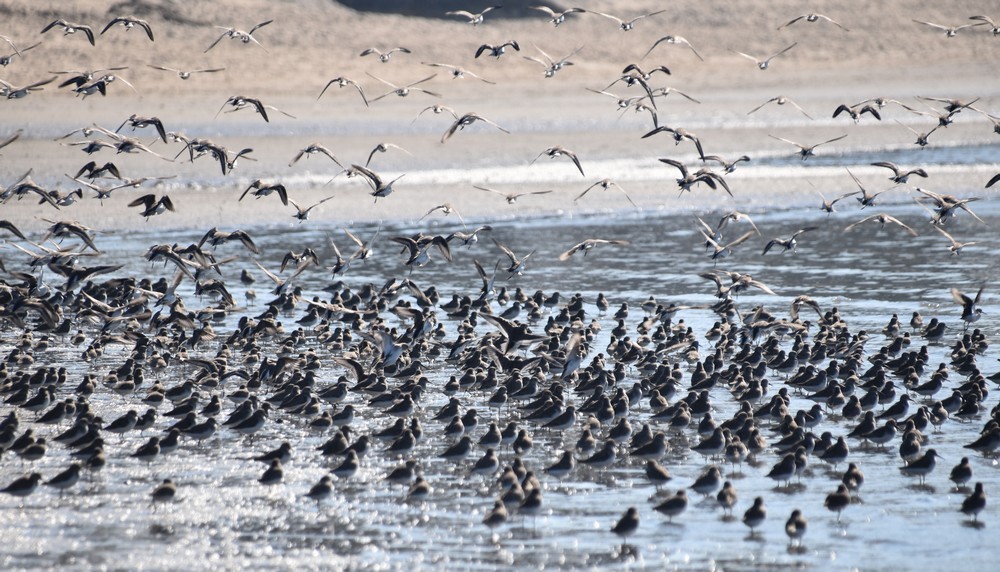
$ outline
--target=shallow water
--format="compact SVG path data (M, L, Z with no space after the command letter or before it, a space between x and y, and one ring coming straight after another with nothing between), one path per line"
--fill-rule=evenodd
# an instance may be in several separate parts
M127 456L174 420L160 415L153 430L106 438L108 465L62 495L44 486L25 499L0 497L0 537L8 543L0 559L3 568L44 567L173 568L183 561L195 568L336 567L493 569L499 567L699 569L826 568L896 569L902 559L932 569L950 566L958 553L970 570L992 568L992 504L980 516L986 527L974 529L957 509L965 495L954 491L946 475L978 433L996 399L988 395L981 418L967 423L951 420L926 443L944 457L923 488L899 473L898 439L884 450L864 449L852 440L850 459L863 469L867 484L840 520L822 506L825 495L835 490L844 466L834 470L813 457L803 480L781 488L765 476L779 456L770 451L742 467L720 465L739 493L734 520L724 518L714 499L704 500L692 491L689 509L670 523L652 508L671 491L689 486L707 464L688 448L699 440L693 427L670 437L671 448L662 460L674 478L660 493L643 477L643 462L623 455L609 469L578 467L561 482L540 472L576 441L580 426L560 434L522 421L535 440L522 460L543 482L543 511L536 517L513 516L494 532L480 523L498 495L493 479L468 474L480 451L457 463L435 457L448 445L433 414L448 401L441 389L450 376L463 374L453 363L423 359L429 384L418 413L425 433L411 456L393 457L377 442L354 477L336 481L332 498L318 504L303 495L340 460L322 457L315 449L333 434L309 429L306 418L278 412L252 440L224 428L203 444L183 439L180 449L147 465ZM795 209L752 214L764 237L786 235L807 224L820 228L801 237L797 253L759 255L765 239L754 237L717 267L752 274L777 292L775 297L752 289L737 300L744 313L760 303L781 318L796 295L809 294L826 310L836 305L853 332L868 330L867 355L884 343L880 330L895 312L905 321L914 309L952 326L944 342L930 345L930 369L948 360L949 342L961 335L960 308L951 300L950 287L971 293L985 284L983 318L976 325L995 343L998 325L988 279L996 274L997 203L973 203L985 226L962 213L947 224L957 239L979 241L958 257L948 255L946 241L926 223L924 210L912 204L883 209L919 230L913 239L899 229L864 226L845 233L842 227L871 213L846 204L833 215ZM603 291L614 308L626 301L632 307L626 323L632 337L644 316L639 304L651 295L659 302L703 307L715 302L711 283L696 275L716 267L702 248L691 214L629 213L542 218L494 224L493 236L520 254L535 249L524 276L497 283L528 292L582 293L588 318L597 318L603 327L587 359L605 350L615 319L598 315L593 301ZM439 258L409 275L420 287L436 286L445 302L453 293L474 295L480 284L471 261L491 269L500 255L487 234L470 249L455 247L452 265ZM348 242L340 229L303 225L248 229L262 250L261 264L275 271L285 250L310 245L329 263L328 234L348 253ZM342 279L352 290L408 276L391 236L412 234L417 227L386 223L381 229L373 260L355 263ZM138 232L98 238L103 260L127 264L119 275L170 277L174 269L146 263L141 254L163 236ZM89 364L79 359L81 350L62 341L35 355L35 367L48 364L70 368L69 383L58 392L64 399L87 372L105 375L127 356L120 346L109 345L101 359ZM269 285L242 248L233 244L217 248L218 255L239 257L225 268L227 283L241 304L246 292L236 279L237 268L248 268L256 277L257 303L214 327L224 339L240 315L261 313ZM70 464L67 448L53 443L42 460L27 465L8 452L0 464L0 485L35 469L47 479ZM406 501L404 488L382 479L406 458L416 459L434 490L424 502ZM248 458L271 449L285 439L294 445L283 483L267 488L256 483L265 466ZM107 422L131 408L144 412L143 389L125 398L100 385L89 403ZM352 426L359 434L373 433L394 421L366 405L362 394L347 397L360 412ZM793 508L801 509L810 522L803 550L789 550L782 525ZM477 441L491 417L516 417L516 411L498 413L486 407L487 392L460 393L464 407L479 410L481 422L471 436ZM624 549L609 529L628 506L638 507L642 524ZM559 263L557 254L582 239L631 238L631 247L602 246ZM310 267L297 281L306 297L327 298L322 289L334 280L326 271ZM769 518L752 538L739 518L757 495L765 499ZM1000 472L994 460L969 455L987 494L1000 489ZM694 308L677 314L700 338L718 318L710 310ZM176 502L153 506L148 493L163 478L172 478L179 486ZM317 383L321 388L345 373L313 339L306 343L324 358ZM712 389L713 415L719 421L733 415L739 406L723 388ZM831 414L812 432L845 435L854 424ZM148 377L171 387L196 372L189 365ZM651 416L647 402L635 403L629 418L636 431ZM190 310L212 302L198 299L187 281L180 288ZM997 371L992 349L978 361L985 375ZM435 219L434 232L458 230L455 219ZM457 323L439 311L438 318L452 341ZM197 242L201 233L177 232L169 242ZM235 378L219 388L202 390L203 396L235 390ZM954 371L939 398L966 379ZM280 316L289 333L303 312ZM796 395L789 410L808 409L813 403ZM770 394L782 385L782 375L769 371ZM63 427L35 426L38 435L55 436ZM190 353L213 357L218 341ZM363 239L375 233L375 226L351 228ZM480 319L476 332L481 336L495 329ZM629 388L639 375L631 370L621 385ZM568 402L580 405L584 397L568 390ZM6 354L14 340L7 333L0 348ZM23 426L31 426L32 413L19 412ZM509 464L513 454L505 449L500 462ZM722 213L701 213L713 223ZM701 338L703 358L712 345ZM922 343L915 333L911 350ZM13 409L0 404L0 416Z

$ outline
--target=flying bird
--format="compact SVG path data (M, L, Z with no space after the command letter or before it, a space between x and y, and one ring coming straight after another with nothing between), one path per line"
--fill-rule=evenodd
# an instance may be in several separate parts
M516 51L521 51L517 41L511 40L499 45L486 44L482 44L477 50L475 54L475 58L479 58L483 53L488 52L490 56L499 59L506 51L506 47L511 47Z
M409 95L411 91L419 91L434 97L441 97L440 94L421 88L415 87L420 84L424 83L436 77L436 74L427 77L403 86L398 86L371 74L367 74L372 78L385 84L391 88L391 90L370 100L370 102L374 102L394 94L400 97L405 97Z
M96 45L93 30L88 26L68 21L60 18L50 23L42 29L41 33L45 33L55 27L63 28L64 36L74 34L77 32L81 32L85 35L92 46Z
M782 141L793 145L799 148L799 153L803 161L805 160L810 156L814 156L814 152L817 147L840 140L848 136L847 134L819 143L811 145L805 145L783 138L775 136L769 134L768 136L774 139Z
M822 20L833 24L848 33L850 30L831 18L822 14L816 13L810 13L796 17L777 28L779 30L801 21L812 23Z
M583 252L585 257L591 249L599 245L604 244L625 246L631 244L630 240L618 239L602 239L594 238L582 241L559 255L558 260L563 261L568 260L572 255L578 252Z
M225 71L225 68L212 68L206 69L184 70L155 65L148 65L148 67L162 71L166 71L176 73L179 78L183 80L186 80L191 78L193 74L204 73L213 73Z
M117 24L121 24L126 31L128 31L137 26L143 29L150 41L154 41L152 29L147 21L130 16L121 16L113 19L105 26L101 32L101 36L112 27Z
M235 40L239 40L242 44L246 44L252 42L256 44L267 52L266 48L252 35L259 29L270 24L274 20L269 20L256 25L248 32L233 27L215 26L215 28L225 30L204 52L205 54L212 49L224 38L229 38Z
M626 32L632 30L639 20L649 17L657 15L666 11L667 10L658 10L650 13L642 14L628 20L624 20L618 17L612 15L591 10L586 10L586 12L592 13L607 18L616 22L621 30Z
M495 6L490 6L478 13L472 13L466 10L449 11L445 12L446 15L463 17L467 19L467 23L472 25L475 27L484 22L484 15L493 10L503 8L503 5L493 5Z
M552 190L517 193L506 193L486 187L474 186L476 189L500 195L505 199L508 204L515 204L519 198L524 196L548 194L553 192Z
M767 70L772 59L782 55L796 46L798 42L796 42L763 60L756 57L739 51L731 50L735 53L755 62L755 63L760 70Z
M567 15L575 13L586 13L584 9L575 7L559 12L557 12L551 8L546 6L530 6L529 8L543 12L550 18L550 22L556 27L565 22Z
M606 191L610 188L613 187L619 190L634 207L639 208L637 206L622 187L609 178L605 178L592 184L573 200L576 202L584 196L591 190L598 186Z
M771 98L747 113L747 115L751 115L765 106L771 103L775 103L780 106L782 105L789 104L797 109L804 115L811 120L813 119L805 110L790 98L783 96L777 96Z
M492 121L474 112L470 112L456 118L456 120L442 136L441 143L443 143L458 131L463 129L467 126L479 121L483 122L496 128L505 133L511 132ZM574 155L574 162L576 160Z
M879 213L864 218L845 227L844 231L848 231L862 224L873 221L878 222L880 226L880 230L885 228L885 224L894 224L904 229L913 236L917 236L917 232L907 225L903 223L894 217L885 213Z
M318 101L330 86L336 84L341 88L352 86L357 89L358 92L361 96L367 108L368 106L368 101L361 86L358 83L351 79L343 76L339 76L330 80L323 89L317 98Z
M686 38L679 36L667 35L657 39L642 57L641 59L645 59L656 47L662 43L665 43L675 45L684 45L688 47L700 61L705 61Z
M410 54L413 52L409 49L404 47L396 47L384 52L380 51L378 48L372 47L364 50L358 55L362 57L373 54L377 55L379 59L382 63L386 63L390 61L393 54L397 52L401 53Z
M530 162L529 165L533 164L537 159L544 155L547 155L551 158L555 158L564 155L570 158L576 166L583 176L585 175L580 162L575 153L561 146L554 146L556 147L551 147L543 151Z
M809 226L795 231L789 238L780 237L770 240L765 246L761 255L767 254L773 247L777 246L782 248L781 252L783 253L790 250L794 253L797 246L797 238L803 233L815 230L819 227Z

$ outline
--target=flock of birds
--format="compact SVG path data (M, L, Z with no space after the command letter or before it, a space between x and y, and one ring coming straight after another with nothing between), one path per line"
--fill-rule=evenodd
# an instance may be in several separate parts
M240 272L249 307L241 307L222 274L246 258L216 255L230 243L260 256L251 232L213 228L196 244L152 244L145 259L171 268L170 277L97 277L120 272L124 264L82 265L102 254L95 230L77 221L52 219L46 235L35 241L6 219L0 228L26 268L16 271L7 256L0 286L0 316L10 350L0 367L0 447L6 462L72 458L64 469L45 476L35 470L4 485L0 492L26 499L42 485L70 495L108 464L168 467L161 461L207 442L253 440L266 426L275 436L274 419L332 434L314 465L330 468L302 497L321 503L367 466L386 466L384 480L404 486L411 502L431 500L435 483L421 471L430 447L471 479L489 477L482 521L490 530L544 511L546 490L560 480L619 464L639 464L656 491L672 479L663 459L695 453L707 459L704 474L690 487L732 514L739 496L720 465L773 464L766 475L785 488L815 460L846 469L824 506L839 516L856 501L865 478L851 451L899 444L903 474L926 479L940 455L926 445L947 422L983 419L988 381L976 364L989 342L977 328L982 288L973 296L951 290L966 329L950 341L943 323L914 314L908 325L893 316L876 351L875 336L851 330L838 314L805 295L795 299L788 318L738 308L738 296L748 288L774 293L750 275L716 269L701 275L715 285L717 322L709 333L696 333L675 317L689 308L647 301L637 322L602 294L594 301L514 288L534 252L520 253L494 238L498 261L473 265L482 287L446 300L434 285L418 286L411 272L431 261L433 251L452 262L454 244L472 248L491 225L436 235L390 236L404 251L406 278L353 288L347 284L351 266L372 257L379 233L366 240L344 230L356 249L346 258L331 238L326 261L312 248L287 252L279 271L259 263ZM597 94L614 98L619 109L650 114L649 138L664 133L697 151L696 167L670 157L658 161L677 169L680 192L703 186L733 194L729 176L748 155L732 161L705 152L711 145L683 127L661 124L657 101L678 90L656 84L671 73L665 65L646 70L633 62ZM114 129L91 124L68 133L60 142L85 152L148 153L169 160L210 158L228 176L241 160L265 160L203 138L167 130L164 120L132 114ZM37 199L41 209L63 215L79 200L107 200L117 189L138 189L160 177L127 178L113 161L90 161L68 179L80 187L66 194L37 184L29 172L0 191L0 201ZM925 96L906 103L879 97L838 106L832 117L880 121L890 108L933 118L935 125L917 136L921 146L960 114L981 113L1000 134L1000 119L971 101ZM341 162L329 148L317 142L298 151L287 166L313 155L326 156L344 175L365 181L374 200L388 200L401 176L390 179L371 166L377 153L409 152L389 142L372 149L365 164ZM697 218L706 249L716 262L761 232L748 214L730 210L714 225ZM946 228L960 212L982 223L969 204L978 200L911 188L953 254L976 242L958 242ZM369 73L386 91L377 94L348 76L330 79L317 96L333 87L353 89L366 107L392 95L441 97L429 88L436 75L398 85ZM42 27L93 44L116 27L140 29L151 43L161 24L119 15L100 30L61 18ZM280 486L296 458L314 455L287 441L253 457L266 467L257 480L261 486ZM125 67L73 73L58 85L82 96L110 96ZM297 203L281 182L257 179L239 195L281 201L302 222L332 195L308 206ZM267 51L266 35L282 24L269 19L247 30L227 26L203 51L219 50L226 39ZM628 19L574 7L562 12L537 6L554 26L568 25L568 18L603 17L627 32L662 10ZM486 117L436 104L420 110L452 117L440 145L477 122L507 134L507 129ZM542 431L567 444L550 465L532 467L522 460ZM267 122L286 112L255 98L234 94L216 113L252 110ZM970 450L990 456L1000 448L1000 416L994 407ZM874 206L880 194L846 171L859 189L822 202L824 212L853 197L861 209ZM46 355L69 342L87 365L82 382ZM149 192L128 203L147 218L175 210L169 196ZM664 498L655 494L652 509L673 521L690 508L686 489ZM908 189L911 177L929 178L928 171L876 160L896 189ZM910 350L911 332L929 344L953 343L950 362L934 370L926 346ZM526 59L541 65L548 79L572 64L581 48L558 60L540 50ZM0 95L13 100L33 95L57 80L58 75L19 87L0 79ZM916 235L919 229L879 212L847 225L845 232L870 223ZM296 281L325 267L333 279L323 296L309 296ZM513 40L470 47L470 57L507 57L523 47ZM801 544L813 506L788 515L785 530L791 542ZM567 248L560 261L600 246L629 246L628 238L591 238ZM12 51L3 66L40 55L39 44L0 37ZM762 253L793 251L811 225L767 241ZM987 501L981 482L956 508L976 522ZM417 49L369 47L358 54L388 65ZM643 510L632 506L610 530L625 539L637 531ZM741 516L753 535L768 519L763 494ZM157 504L183 495L183 484L166 478L148 493ZM916 22L947 34L998 27L984 15L961 27ZM585 178L585 163L570 149L556 144L532 158L567 158ZM124 132L155 129L157 142L181 145L173 157ZM810 22L850 30L823 14L805 14L782 23L778 30ZM797 148L803 161L847 134L809 145L770 135ZM253 313L257 270L272 283L271 298ZM962 490L973 481L970 461L964 458L948 476ZM794 42L766 58L736 51L765 71L799 43ZM457 77L493 82L456 64L423 62ZM225 70L217 67L185 70L149 64L184 80ZM646 57L662 45L678 45L704 58L683 36L663 36L647 49ZM448 12L476 27L486 25L495 5L480 12ZM737 412L728 420L713 417L715 399L735 399ZM840 435L810 431L830 417L853 429ZM813 117L789 97L775 96L747 113L773 103ZM615 189L634 202L617 182L604 177L580 192ZM479 186L511 203L541 191L510 193ZM112 419L111 394L125 400L125 412ZM444 202L425 213L457 214L455 206ZM194 297L214 300L200 311L186 307ZM627 97L611 92L619 83L639 94ZM733 239L728 231L744 223L751 228ZM20 131L0 143L0 148L19 143ZM816 312L814 321L799 319L802 309ZM447 402L432 411L424 402ZM601 329L613 317L611 335ZM802 399L816 405L797 410Z

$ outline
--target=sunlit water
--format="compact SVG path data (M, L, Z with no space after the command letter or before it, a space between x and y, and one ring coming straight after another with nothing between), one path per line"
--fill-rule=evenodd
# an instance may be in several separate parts
M957 555L970 570L993 568L994 504L979 516L985 528L972 528L958 509L966 493L956 492L947 478L950 468L968 453L988 495L1000 489L1000 468L961 446L975 439L997 399L988 395L981 418L967 423L951 420L927 437L943 458L922 488L899 472L898 439L883 450L865 449L852 440L850 459L863 469L867 484L840 520L822 505L842 475L814 457L802 482L783 489L765 476L779 456L771 451L738 468L719 463L740 494L734 519L725 519L714 498L704 500L692 491L689 509L670 523L652 508L670 492L690 485L707 464L688 448L699 441L694 427L673 436L663 462L674 479L660 492L643 476L643 462L623 454L611 468L578 467L561 482L541 472L579 437L579 426L561 434L521 421L535 441L522 460L543 481L543 510L536 518L515 515L493 532L480 522L499 494L494 479L468 474L481 450L459 463L436 458L449 444L433 414L448 400L441 389L450 376L463 374L453 363L424 360L429 386L417 413L425 432L412 455L393 457L377 442L354 477L336 481L333 497L319 504L303 496L338 461L315 450L334 433L310 430L307 419L279 411L252 440L224 428L203 444L185 439L177 451L147 464L128 457L133 450L174 421L160 414L153 430L106 437L108 464L62 495L44 485L27 498L1 497L2 567L171 568L354 567L463 569L629 567L656 569L846 568L895 569L901 559L927 569L951 568ZM943 319L951 328L945 341L930 346L932 367L949 360L949 343L961 335L960 307L950 299L951 286L972 293L985 284L983 319L976 324L995 343L998 322L992 305L998 211L995 202L974 203L986 226L962 213L948 225L957 239L978 241L960 256L949 256L946 241L927 224L923 208L910 204L885 209L919 230L919 237L871 224L844 233L844 226L870 213L846 204L834 215L796 209L753 214L764 237L751 239L717 267L752 274L777 292L774 297L752 289L737 300L741 312L760 304L783 317L798 294L813 296L825 310L836 306L853 331L868 330L867 355L885 343L880 331L894 312L905 322L913 310ZM711 283L697 276L714 268L694 230L693 215L625 214L547 218L496 224L492 235L521 255L535 249L524 276L497 283L526 291L584 295L587 315L603 325L587 359L605 350L615 318L597 315L596 294L606 293L614 309L627 301L631 308L626 324L632 337L644 316L639 304L651 295L661 302L703 307L714 302ZM491 269L500 255L485 232L479 245L455 249L452 265L437 258L409 276L421 287L436 286L445 302L454 293L475 295L479 285L472 259ZM329 234L347 254L348 242L340 230L303 226L249 229L263 252L260 262L275 271L284 252L311 246L330 264ZM179 233L169 237L140 233L99 237L105 260L127 264L119 275L170 277L174 269L145 263L141 254L153 243L198 241L200 233ZM342 281L355 290L409 275L396 246L385 238L419 230L386 223L371 261L354 263ZM59 339L48 351L36 353L34 366L66 366L70 381L57 395L65 399L86 373L107 374L127 356L119 346L108 346L102 358L88 364L80 359L81 348ZM241 315L261 313L270 283L238 245L220 246L218 255L240 257L224 270L237 302L245 301L245 289L235 278L240 267L248 268L257 278L258 301L214 327L223 339ZM44 458L29 465L8 452L0 463L0 485L33 470L48 479L71 463L68 449L52 442ZM412 457L434 489L426 501L407 501L405 488L384 481L387 472ZM107 422L130 409L145 411L144 388L125 398L100 385L89 402ZM265 465L249 459L288 440L294 447L282 484L266 487L256 482ZM353 393L346 399L360 411L352 428L369 435L395 420L367 406L363 394ZM471 434L478 441L490 419L517 419L517 409L497 412L486 407L487 392L460 393L464 408L477 408L482 423ZM806 224L820 227L800 237L798 253L759 255L767 237L787 235ZM788 549L783 525L793 508L801 509L810 522L802 550ZM556 256L577 242L590 237L631 239L631 247L603 246L560 263ZM609 529L629 505L638 508L642 524L624 549ZM739 518L756 496L764 497L769 517L753 538ZM334 281L327 271L310 268L297 279L308 299ZM677 314L701 337L718 317L708 309L688 309ZM728 419L739 406L723 387L711 391L715 419ZM178 483L177 502L153 506L149 492L165 477ZM324 363L318 383L321 388L347 373L311 338ZM845 435L854 425L833 414L812 431ZM148 379L172 387L197 371L188 365ZM633 406L630 419L636 431L651 415L646 399ZM997 371L992 349L978 361L985 375ZM202 305L187 282L180 287L190 309ZM34 425L36 434L50 438L67 427ZM280 316L288 333L303 314L300 310ZM192 356L214 357L218 341L191 351ZM437 312L451 341L458 321ZM200 391L206 397L235 389L236 377L222 387ZM939 399L966 379L954 371ZM454 219L444 219L435 230L443 234L458 228ZM790 410L808 409L813 403L795 395ZM8 330L0 347L6 355L16 337ZM782 375L770 372L771 394L782 385ZM375 233L375 226L352 228L363 239ZM640 376L632 370L621 384L629 388ZM579 405L585 398L570 389L567 401ZM22 427L31 427L33 415L21 410ZM478 336L495 329L480 319ZM505 447L500 461L510 464L514 455ZM713 224L721 213L700 213ZM701 338L703 357L712 345ZM15 408L0 404L2 416ZM916 333L911 350L923 343ZM232 409L227 400L220 420Z

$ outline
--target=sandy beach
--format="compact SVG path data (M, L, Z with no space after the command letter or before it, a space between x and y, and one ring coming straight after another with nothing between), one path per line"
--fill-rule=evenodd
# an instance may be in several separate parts
M810 169L777 178L749 162L732 175L733 198L701 187L679 197L672 182L677 171L656 161L656 157L675 157L694 165L693 147L674 145L668 134L640 139L653 126L648 113L618 112L614 99L588 91L607 88L627 63L668 66L673 75L655 75L649 85L680 90L702 102L698 105L677 94L658 99L659 124L684 127L698 134L708 153L734 158L753 149L757 159L796 151L768 134L806 143L850 134L817 154L906 149L915 137L896 121L924 131L934 121L893 106L881 122L830 117L834 108L874 97L892 98L921 109L917 95L973 100L979 109L997 110L996 47L985 26L965 29L952 38L911 20L938 22L984 9L980 2L964 2L939 12L912 1L862 6L827 3L812 8L838 14L850 33L828 24L803 21L776 31L800 11L796 3L706 3L683 2L623 33L609 19L578 13L556 28L539 12L511 6L512 19L496 9L482 26L473 27L454 17L411 17L358 11L320 0L282 4L249 1L193 6L170 2L140 2L127 8L161 28L152 43L138 30L110 29L91 47L82 35L62 36L59 29L36 35L49 21L61 16L100 29L120 10L111 3L9 3L2 9L6 34L20 46L43 42L3 70L2 78L16 86L51 77L50 71L129 66L118 73L136 88L112 84L107 96L80 96L51 84L26 98L4 102L3 136L24 129L23 136L0 155L0 184L9 185L28 169L41 186L65 192L79 186L67 178L88 161L113 161L129 177L172 177L141 191L170 194L178 211L146 220L124 206L141 192L128 188L102 203L89 199L57 211L25 199L4 204L4 217L29 229L45 226L44 218L75 219L95 227L205 228L236 218L243 224L293 224L294 209L262 201L236 200L252 181L281 182L303 208L331 195L336 197L313 211L310 222L415 219L446 201L470 219L632 208L621 196L594 193L573 202L589 185L607 176L619 182L640 209L766 208L814 201L814 188L830 195L850 191L851 181L837 168ZM255 151L228 176L208 157L189 164L182 143L158 143L151 128L135 134L171 162L142 153L114 155L114 149L89 156L66 144L87 139L79 134L54 142L70 131L95 124L114 130L131 114L160 117L167 130L211 139L234 151L248 146ZM344 165L363 162L378 142L392 142L408 151L374 156L371 167L391 178L405 174L393 195L375 204L360 179L333 178L341 169L324 158L311 157L289 168L288 163L306 144L326 144ZM326 82L340 75L358 80L370 98L385 91L373 75L398 83L434 75L424 87L442 95L389 96L366 107L355 90L332 87L317 100ZM997 138L984 116L967 111L932 139L935 146L990 144ZM452 117L421 111L434 104L478 113L511 131L509 135L479 123L440 143ZM932 182L939 192L961 192L979 187L990 176L980 168L954 168ZM238 94L254 97L296 118L273 112L269 124L251 111L218 113L228 97ZM225 39L207 53L203 52L223 31L212 26L250 27L269 18L275 21L257 32L261 46ZM570 164L544 158L527 168L543 149L557 145L576 151L588 173L582 178ZM522 49L499 58L473 58L477 45L517 38ZM558 58L579 48L572 65L545 79L541 66L520 56ZM375 44L408 46L412 54L399 53L387 63L357 54ZM512 207L472 185L512 192L555 190L551 194L530 196ZM798 44L763 71L733 51L769 55L792 43ZM747 111L780 94L792 98L816 119L771 104L749 117ZM463 67L495 83L450 78L448 69L426 67L421 62L441 62ZM186 81L148 65L188 69L226 68L224 72L199 74ZM641 57L657 39L669 34L686 37L704 61L683 45L660 44L645 60ZM625 9L610 2L592 2L584 8L614 13ZM625 97L642 93L619 83L607 90ZM636 14L657 8L655 1L627 5Z

